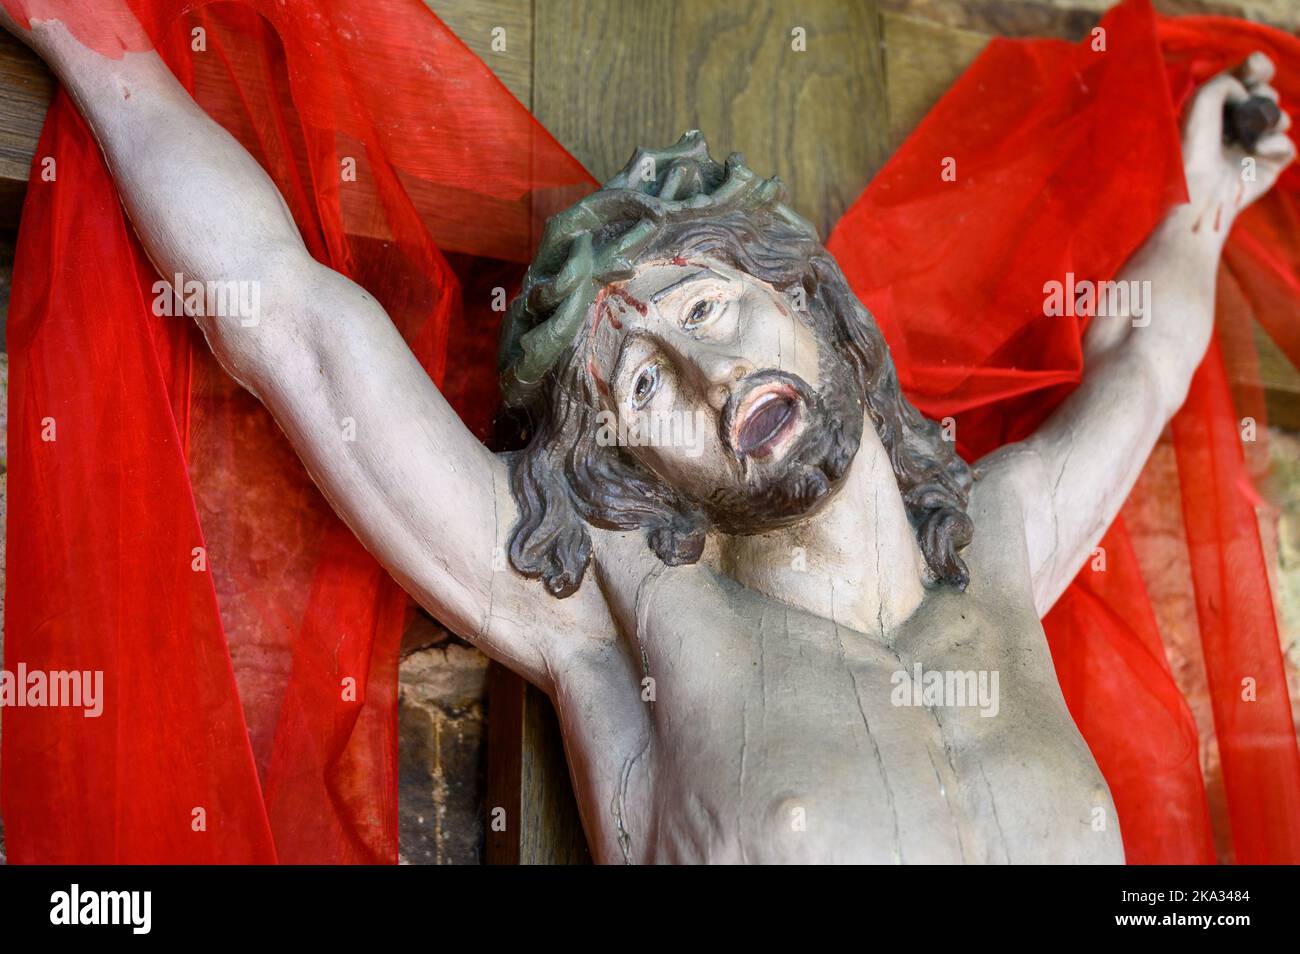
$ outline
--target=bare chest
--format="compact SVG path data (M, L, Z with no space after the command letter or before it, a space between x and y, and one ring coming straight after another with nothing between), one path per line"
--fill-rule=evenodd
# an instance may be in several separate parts
M1111 811L1103 782L1062 705L1045 648L1036 618L1028 620L1035 632L1007 632L1013 622L955 594L923 607L890 644L740 589L715 593L726 605L685 615L679 606L656 615L657 599L644 607L636 640L652 739L626 783L621 818L634 860L766 862L813 861L924 863L1081 859L1114 848L1106 839L1090 839L1095 808Z

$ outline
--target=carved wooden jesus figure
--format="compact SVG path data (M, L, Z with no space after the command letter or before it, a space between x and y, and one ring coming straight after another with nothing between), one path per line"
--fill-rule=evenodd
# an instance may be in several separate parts
M1293 156L1285 113L1253 146L1257 176L1242 181L1243 146L1224 138L1225 103L1271 98L1272 63L1260 53L1199 89L1185 119L1183 147L1190 202L1170 213L1117 278L1151 283L1142 313L1094 320L1086 334L1084 380L1035 435L968 466L901 394L886 343L810 226L783 205L779 182L756 178L737 157L716 164L697 133L663 151L638 153L620 176L551 222L508 319L502 355L507 402L529 410L535 429L525 451L496 457L462 425L370 294L312 259L264 170L196 106L153 52L108 59L85 48L55 20L18 32L56 71L96 134L143 245L162 276L260 282L262 320L197 318L221 364L270 409L333 508L406 590L453 630L540 687L555 702L591 851L599 861L1122 862L1123 844L1106 784L1064 705L1040 622L1114 518L1211 340L1216 263L1235 215L1269 189ZM966 703L909 684L921 672L968 675ZM355 441L341 439L342 419L355 420Z

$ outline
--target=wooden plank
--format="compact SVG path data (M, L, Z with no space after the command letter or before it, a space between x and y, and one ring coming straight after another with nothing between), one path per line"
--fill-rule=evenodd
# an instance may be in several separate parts
M492 663L489 670L486 720L488 728L488 762L484 827L486 833L485 858L486 864L509 865L520 864L520 836L522 763L525 682L498 663Z
M613 0L538 0L535 12L534 115L602 181L622 167L638 145L658 147L675 142L684 130L698 127L705 135L716 158L738 150L759 175L779 174L790 189L792 206L826 232L854 199L886 156L887 140L884 81L876 0L766 0L743 4L713 0L647 0L636 4ZM807 49L796 51L794 30L803 30Z
M46 112L55 90L55 80L42 61L30 50L8 32L0 30L0 229L16 229L21 212L28 175Z
M0 101L0 178L25 182L43 122L44 114L53 96L55 81L49 70L39 58L10 33L0 30L0 88L4 89Z
M553 707L544 693L495 663L489 678L488 723L489 730L486 861L490 864L585 864L591 861L573 792L558 723Z
M523 739L521 773L521 821L520 864L589 864L591 859L574 794L557 717L549 698L535 687L527 686L524 695Z
M964 0L956 4L943 0L882 0L882 8L886 11L929 21L937 25L994 35L1017 37L1036 36L1076 40L1085 35L1097 22L1105 8L1113 5L1115 0L1105 0L1104 6L1098 7L1097 0L1090 0L1096 9L1088 9L1088 2L1078 3L1067 0Z
M851 2L777 0L740 5L712 0L653 0L633 5L615 0L537 0L534 28L533 113L600 180L617 172L638 145L659 146L673 142L688 128L702 129L716 158L740 150L759 174L779 174L789 186L793 206L826 232L854 200L883 159L888 148L883 73L875 0ZM489 835L489 860L510 863L571 863L589 860L564 759L559 726L547 697L529 685L510 686L498 680L489 717L499 745L518 744L519 837L503 843ZM507 786L516 783L510 750L499 747L490 753L489 775ZM794 49L795 29L802 29L806 49ZM497 718L511 719L511 727L496 726Z
M57 82L39 57L6 31L0 29L0 229L17 227L28 174L45 116ZM426 0L427 5L481 58L526 107L531 103L532 65L532 19L531 0ZM494 30L500 30L505 49L494 49Z
M425 4L472 50L485 62L522 104L531 107L533 74L532 48L533 42L532 0L424 0Z
M983 49L990 37L984 34L943 25L886 11L882 16L882 27L887 97L888 123L891 151L901 144L921 120Z

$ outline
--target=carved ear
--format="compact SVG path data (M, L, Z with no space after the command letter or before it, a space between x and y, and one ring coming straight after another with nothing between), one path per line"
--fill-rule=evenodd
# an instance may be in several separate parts
M512 494L519 510L519 518L511 532L509 556L512 566L525 577L541 580L548 591L557 598L567 598L579 589L591 558L591 540L583 518L576 508L562 471L557 468L544 442L535 437L527 449L509 456Z

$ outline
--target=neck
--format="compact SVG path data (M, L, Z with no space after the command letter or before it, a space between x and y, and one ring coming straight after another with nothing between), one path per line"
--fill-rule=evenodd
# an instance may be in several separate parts
M892 631L915 611L924 597L924 559L908 518L888 456L866 421L863 442L838 493L807 522L761 534L718 538L707 557L718 569L746 587L851 628L887 641Z

